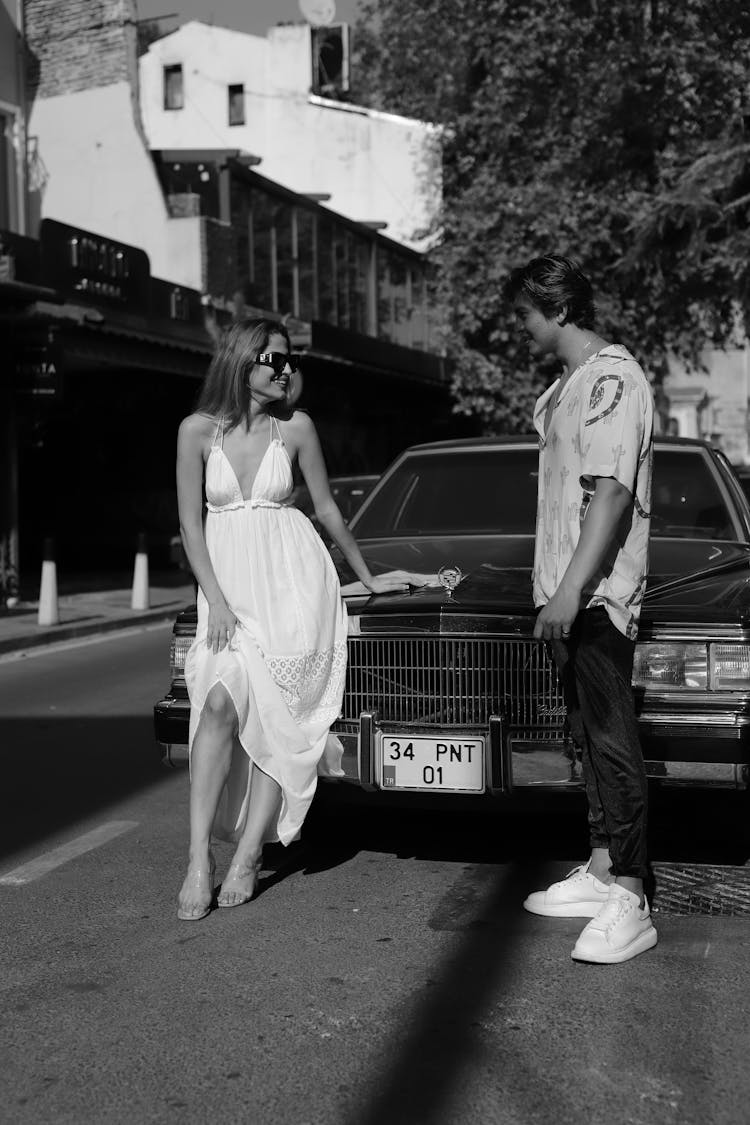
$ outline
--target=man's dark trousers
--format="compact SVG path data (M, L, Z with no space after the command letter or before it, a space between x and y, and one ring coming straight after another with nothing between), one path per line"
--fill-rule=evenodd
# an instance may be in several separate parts
M604 607L581 610L573 623L570 636L566 641L552 640L553 653L562 682L571 736L582 752L583 775L588 799L591 847L609 849L612 875L645 879L649 876L647 857L647 820L648 786L634 708L631 682L635 644L614 627Z

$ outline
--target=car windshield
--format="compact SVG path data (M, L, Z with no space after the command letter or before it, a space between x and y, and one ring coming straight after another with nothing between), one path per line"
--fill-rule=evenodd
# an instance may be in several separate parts
M400 465L383 480L354 525L357 537L511 534L533 535L537 502L538 456L536 449L516 446L501 448L454 449L437 452L415 452L407 455ZM652 537L668 538L738 540L743 534L730 509L731 500L706 452L700 448L660 449L655 454L652 502Z
M509 447L505 449L476 449L410 454L376 492L356 523L356 536L475 534L490 533L513 534L533 534L537 497L538 455L537 450Z

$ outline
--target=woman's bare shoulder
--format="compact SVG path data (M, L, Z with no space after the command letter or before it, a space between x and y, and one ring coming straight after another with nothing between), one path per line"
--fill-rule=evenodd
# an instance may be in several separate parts
M301 437L315 432L315 427L311 417L306 411L295 408L287 420L287 425L297 434Z
M200 455L204 460L207 456L209 446L213 440L213 436L216 432L217 421L208 415L200 413L194 413L183 419L179 427L177 440L178 450L182 450L187 455Z
M195 439L201 439L214 434L218 423L216 419L209 415L201 413L193 413L183 419L180 424L179 431L180 436Z

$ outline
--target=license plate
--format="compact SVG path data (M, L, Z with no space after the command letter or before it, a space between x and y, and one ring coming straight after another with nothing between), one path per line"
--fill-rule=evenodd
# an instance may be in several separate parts
M387 790L403 790L484 792L484 739L455 736L451 738L394 735L381 733L381 787Z

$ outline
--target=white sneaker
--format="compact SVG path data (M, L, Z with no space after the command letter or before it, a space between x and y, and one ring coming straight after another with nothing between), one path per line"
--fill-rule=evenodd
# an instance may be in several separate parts
M576 868L563 880L552 884L547 890L534 892L527 897L523 904L524 908L532 913L550 917L586 917L593 918L608 899L609 885L601 882L589 872L587 863Z
M638 896L617 883L611 883L609 887L608 900L595 917L584 928L578 939L571 955L574 960L598 963L618 963L626 961L655 946L657 942L657 932L652 923L648 903L644 898L644 907L641 908Z

